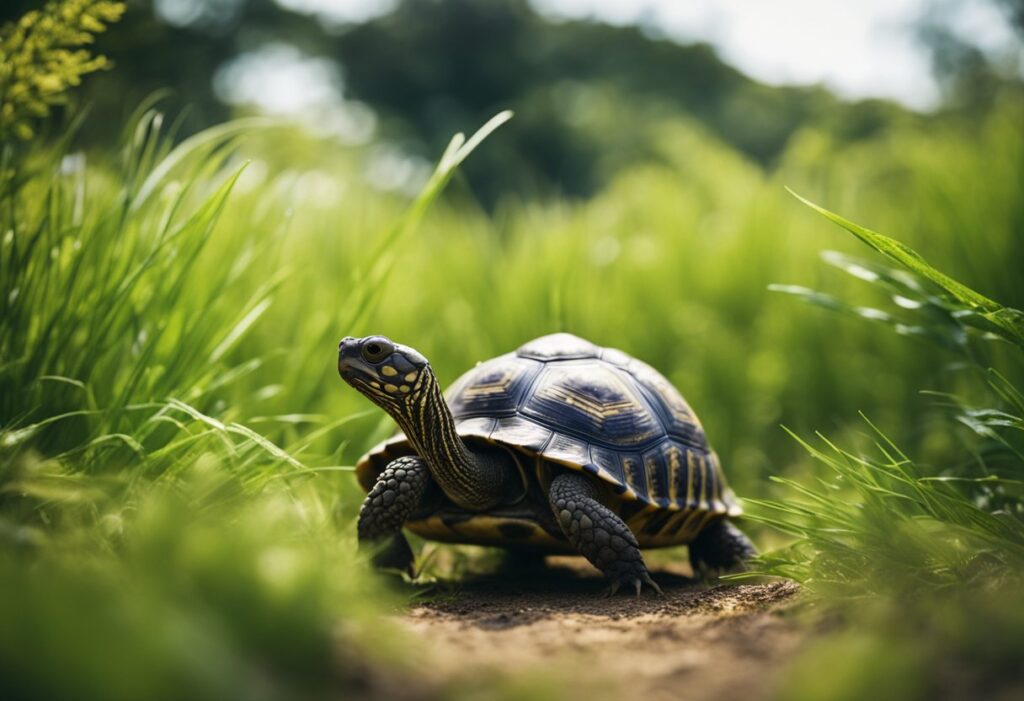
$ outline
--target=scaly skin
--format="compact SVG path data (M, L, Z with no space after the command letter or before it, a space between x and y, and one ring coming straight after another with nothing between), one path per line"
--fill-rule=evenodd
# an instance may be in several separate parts
M390 463L380 475L364 501L359 513L357 529L360 547L371 546L375 549L372 563L379 568L398 569L413 575L413 554L407 540L401 532L403 526L415 509L431 478L426 462L418 457L410 456L396 459Z
M745 562L758 554L756 549L750 540L734 525L726 519L719 519L706 526L688 547L691 566L695 576L702 575L706 578L719 572L740 571L745 569Z
M564 473L554 479L548 492L551 506L563 532L573 546L610 580L608 595L612 595L623 585L633 589L639 597L643 583L649 584L657 593L662 594L660 587L652 580L641 555L636 538L622 519L601 503L597 486L583 475L574 473Z

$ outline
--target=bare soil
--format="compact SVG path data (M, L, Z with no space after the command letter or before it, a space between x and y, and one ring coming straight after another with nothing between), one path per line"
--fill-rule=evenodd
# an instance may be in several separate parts
M799 587L793 583L742 584L700 583L690 578L686 566L665 565L651 573L665 591L661 597L648 590L640 597L621 594L603 599L604 581L579 558L549 558L547 567L464 578L454 590L438 593L401 616L398 623L422 640L430 654L423 668L438 681L470 677L505 678L540 674L551 679L567 698L606 699L764 699L772 697L788 660L798 651L806 637L806 629L786 613L798 597Z

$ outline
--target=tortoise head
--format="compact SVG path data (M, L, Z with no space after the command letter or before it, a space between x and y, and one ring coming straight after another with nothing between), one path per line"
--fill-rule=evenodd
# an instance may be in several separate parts
M427 360L414 349L395 343L386 337L377 335L361 338L345 337L339 344L338 366L339 374L350 385L390 413L401 410L416 402L424 393L419 390L434 377Z

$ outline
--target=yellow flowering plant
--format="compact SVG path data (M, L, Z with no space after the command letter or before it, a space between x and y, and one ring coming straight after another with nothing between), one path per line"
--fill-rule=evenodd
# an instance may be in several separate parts
M109 61L103 55L94 55L86 48L109 24L118 20L124 12L124 3L105 0L58 0L47 4L41 9L28 12L17 21L0 28L0 142L8 142L14 139L29 140L34 134L34 122L47 116L51 107L65 102L67 90L79 84L83 75L109 67Z

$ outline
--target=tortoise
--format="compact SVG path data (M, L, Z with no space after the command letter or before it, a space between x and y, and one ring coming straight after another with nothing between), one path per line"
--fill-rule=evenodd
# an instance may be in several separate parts
M604 348L565 332L534 339L514 351L481 363L461 376L444 394L427 360L418 352L380 335L343 339L339 345L338 371L345 381L383 409L399 424L400 432L367 452L357 463L357 480L368 494L360 510L357 529L360 546L373 545L377 567L402 569L412 574L413 554L401 528L432 540L506 547L514 551L581 554L609 579L609 594L624 585L639 594L644 583L661 592L648 571L639 549L687 544L695 573L739 568L757 552L747 537L730 522L742 513L696 415L670 381L650 366L616 349Z

